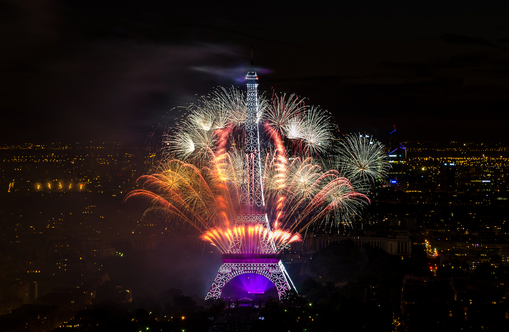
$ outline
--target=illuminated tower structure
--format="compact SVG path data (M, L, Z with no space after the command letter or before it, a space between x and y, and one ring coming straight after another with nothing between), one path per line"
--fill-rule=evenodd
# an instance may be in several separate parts
M249 224L254 225L262 225L270 230L270 225L265 210L265 206L260 155L260 144L257 84L258 78L256 72L248 72L246 77L247 93L247 106L245 126L244 157L241 190L241 210L236 221L237 225ZM205 299L220 299L224 286L234 278L243 274L257 274L269 279L276 288L280 300L286 297L289 290L295 288L280 259L273 241L263 241L258 244L258 253L243 253L241 238L236 238L232 243L228 253L223 253L222 264L207 294Z

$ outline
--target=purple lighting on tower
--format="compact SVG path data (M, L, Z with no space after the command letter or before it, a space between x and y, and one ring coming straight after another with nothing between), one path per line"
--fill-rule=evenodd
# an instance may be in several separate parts
M238 298L247 297L251 298L263 295L277 295L277 291L273 283L267 278L261 275L253 273L246 273L238 276L232 279L228 284L223 294L224 297L231 297Z
M267 290L272 287L274 287L271 281L265 277L257 274L243 274L238 277L244 288L248 294L263 294Z

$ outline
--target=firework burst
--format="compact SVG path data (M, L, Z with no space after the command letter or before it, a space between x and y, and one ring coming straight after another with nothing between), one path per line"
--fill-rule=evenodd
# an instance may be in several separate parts
M235 190L230 190L225 181L211 181L217 178L216 174L212 175L210 169L205 168L200 171L196 166L177 160L172 160L159 167L156 174L142 176L139 180L143 187L129 193L125 198L141 197L150 201L150 207L144 213L148 214L154 212L161 213L169 220L179 219L185 222L202 233L217 225L229 226L231 220L235 220L235 211L239 202Z
M240 242L240 247L236 249L243 253L278 253L285 248L291 243L301 241L301 236L297 233L293 234L279 229L272 231L261 225L241 225L228 228L214 228L201 235L201 239L210 243L215 246L223 253L236 253L232 249L232 243L236 242Z
M383 145L371 136L358 134L349 134L339 143L338 168L343 175L351 180L355 187L363 191L367 189L372 185L384 180L390 167L386 155L383 150Z
M213 92L186 108L186 116L176 125L174 132L165 139L167 161L154 174L144 176L139 179L142 188L129 193L127 197L143 197L150 201L150 208L144 213L163 212L168 220L182 220L199 231L202 239L211 243L224 253L231 253L233 242L241 242L240 251L248 253L277 252L292 242L300 241L300 234L314 225L350 225L360 214L363 208L370 202L363 189L383 178L387 174L388 164L380 143L372 139L349 136L341 141L336 167L328 167L319 156L333 149L333 128L329 113L319 108L306 106L303 99L293 94L273 94L269 101L262 95L259 99L258 121L264 129L261 144L262 171L264 195L266 199L265 212L270 222L267 228L260 225L255 226L235 225L240 208L240 195L244 160L243 139L243 128L246 117L246 97L244 92L236 89L217 88ZM268 248L264 244L271 243L272 247Z
M284 93L280 95L274 94L265 108L264 107L265 112L261 113L263 121L265 121L266 125L275 130L281 135L287 134L292 123L299 122L298 119L306 112L307 108L305 104L305 99L293 94L288 95Z
M303 147L303 152L307 155L312 155L321 154L327 151L333 141L332 128L328 112L317 107L314 106L309 108L299 121L294 121L292 124L292 134L293 138L300 139Z

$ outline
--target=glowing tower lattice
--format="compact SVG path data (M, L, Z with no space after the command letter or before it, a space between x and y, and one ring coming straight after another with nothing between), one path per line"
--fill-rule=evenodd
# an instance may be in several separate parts
M256 72L248 72L246 77L247 93L247 107L245 127L244 154L243 171L241 189L241 210L236 221L237 224L260 224L270 230L270 225L265 210L265 202L263 192L263 186L260 155L260 144L258 120L258 107L257 82L258 78ZM207 294L205 299L215 299L219 298L225 285L234 278L242 274L252 273L264 276L275 285L280 299L284 298L290 289L295 288L278 255L273 241L269 241L259 244L259 253L243 253L241 239L237 238L232 243L228 253L223 254L222 264Z

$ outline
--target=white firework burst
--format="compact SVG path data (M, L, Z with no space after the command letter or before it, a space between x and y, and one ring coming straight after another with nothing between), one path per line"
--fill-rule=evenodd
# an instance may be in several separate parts
M263 95L259 95L258 121L264 129L261 136L261 153L264 190L269 218L274 221L275 226L301 232L315 222L320 222L348 225L360 215L362 209L370 200L365 194L371 185L382 179L387 173L389 166L381 144L370 137L346 136L338 146L334 146L333 124L329 113L321 108L305 105L304 99L294 94L273 94L269 101ZM174 158L193 165L203 173L203 179L213 186L227 190L221 193L230 206L236 207L240 205L239 201L244 159L244 126L247 108L245 92L239 89L219 87L186 108L185 116L177 125L173 133L166 141L168 158ZM328 155L323 158L329 152L338 154L337 158Z
M333 142L332 127L329 114L327 111L323 110L318 107L312 106L307 110L300 123L301 127L300 129L294 129L297 134L302 139L304 147L304 152L308 155L326 152Z
M211 152L215 145L217 138L213 130L204 130L197 127L189 127L184 131L178 132L178 134L168 138L165 142L168 153L182 160L188 160L192 158L201 159L206 158Z
M277 131L280 135L284 135L289 130L288 127L292 125L292 123L296 122L298 116L303 114L306 110L306 106L304 102L305 98L302 98L294 94L287 95L286 92L282 94L274 94L271 99L263 114L263 120L273 129Z
M338 160L339 160L338 168L342 176L348 177L357 189L362 189L359 187L364 187L364 191L372 185L382 180L385 178L390 167L382 144L371 136L358 134L349 134L340 143Z
M246 98L245 93L241 90L230 87L231 88L218 87L209 95L203 98L202 99L202 107L201 111L211 112L215 114L217 121L216 128L223 128L231 124L239 125L245 121L246 111Z

